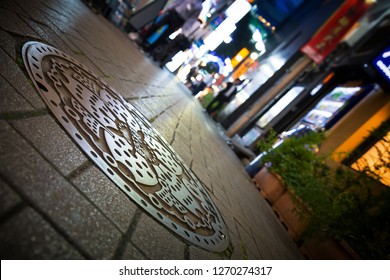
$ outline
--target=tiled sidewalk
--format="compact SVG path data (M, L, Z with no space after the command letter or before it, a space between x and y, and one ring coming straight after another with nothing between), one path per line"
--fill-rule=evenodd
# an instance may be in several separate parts
M252 184L241 163L222 139L214 125L188 91L171 73L156 66L147 58L118 30L104 18L93 13L81 0L24 0L6 1L2 0L0 4L0 83L1 90L0 117L0 251L1 259L303 259L298 249L277 220L271 209ZM32 40L46 43L60 49L85 65L110 85L145 116L205 184L213 200L218 207L229 229L231 245L224 253L212 253L193 245L179 237L153 219L118 189L84 154L55 120L30 82L22 60L21 50L24 43Z

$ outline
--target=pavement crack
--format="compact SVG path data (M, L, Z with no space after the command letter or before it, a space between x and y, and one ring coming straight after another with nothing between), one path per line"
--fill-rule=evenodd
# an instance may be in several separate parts
M88 161L86 161L78 167L65 177L70 181L73 179L74 179L84 172L89 168L92 166L92 162Z
M28 111L4 113L0 113L0 119L2 120L9 121L18 120L47 115L50 113L45 109L41 109L41 110L32 111Z
M119 242L114 254L112 258L116 260L118 259L122 259L122 257L126 249L126 244L131 242L131 238L135 231L143 213L142 209L137 209L129 226L127 230L123 235L121 240Z

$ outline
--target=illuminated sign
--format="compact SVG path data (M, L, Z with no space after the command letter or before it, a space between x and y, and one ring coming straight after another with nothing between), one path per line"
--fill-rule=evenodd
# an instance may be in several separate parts
M314 61L319 64L323 62L323 61L336 47L345 34L349 31L354 24L364 13L370 6L365 1L355 0L349 0L344 2L344 3L330 18L311 39L308 43L301 48L301 51L310 57Z
M390 47L388 47L373 61L374 68L389 82L390 82Z

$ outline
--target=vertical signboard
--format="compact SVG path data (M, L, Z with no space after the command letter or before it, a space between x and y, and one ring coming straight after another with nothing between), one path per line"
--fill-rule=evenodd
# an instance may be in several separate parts
M350 29L353 25L367 10L370 5L363 0L346 0L341 6L328 20L311 39L308 43L301 48L301 51L310 57L316 63L320 64L338 44L343 37Z
M390 85L390 47L387 47L380 55L375 58L373 62L372 62L375 69L384 77L388 84L389 83Z

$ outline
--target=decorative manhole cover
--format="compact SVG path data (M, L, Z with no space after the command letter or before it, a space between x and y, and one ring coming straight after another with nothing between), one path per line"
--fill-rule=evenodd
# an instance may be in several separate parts
M164 225L186 239L206 249L213 251L224 251L228 246L227 229L218 210L207 193L202 183L196 176L183 162L170 146L138 111L98 77L81 64L66 54L50 46L37 42L28 42L23 47L23 59L30 77L45 102L58 121L81 148L112 181L127 195Z

